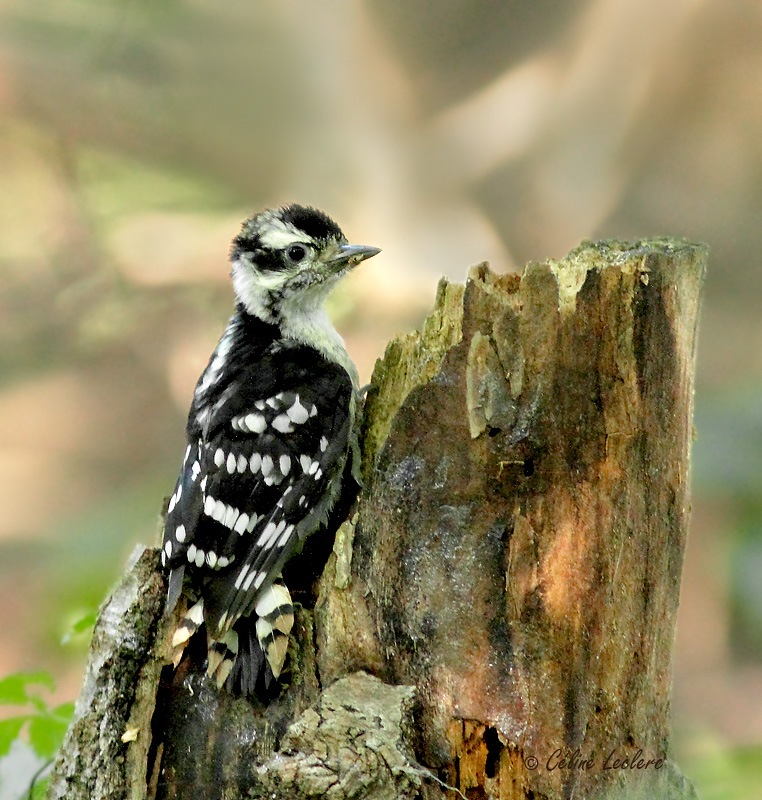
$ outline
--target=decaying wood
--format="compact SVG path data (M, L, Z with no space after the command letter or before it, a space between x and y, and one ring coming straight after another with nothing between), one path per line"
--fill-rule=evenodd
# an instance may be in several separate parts
M441 283L435 308L420 332L393 341L374 372L363 428L363 490L352 520L340 527L314 609L301 610L297 646L291 653L293 686L269 709L217 694L199 675L182 675L157 687L165 638L156 607L163 588L153 566L128 576L126 586L144 580L147 590L135 603L118 605L126 620L99 628L77 717L55 769L53 797L225 797L438 798L464 796L469 798L694 797L692 790L669 758L669 710L672 645L689 511L688 485L696 327L705 248L677 240L585 243L563 260L529 265L521 276L494 276L485 265L473 269L465 287ZM155 645L116 650L111 639L138 631L159 631ZM99 784L89 764L123 758ZM138 737L122 743L124 731L135 729Z
M375 373L366 413L366 486L352 538L352 582L326 602L331 613L318 623L320 675L328 681L343 673L358 633L331 623L348 618L376 625L369 661L386 681L418 686L420 703L418 756L473 797L588 796L620 781L623 773L601 768L612 750L623 759L641 749L646 759L667 759L671 657L689 505L687 493L697 310L705 257L703 248L663 239L637 244L584 244L563 261L529 265L521 276L494 277L484 266L474 270L463 293L460 331L450 316L433 333L441 361L418 375L418 352L432 353L424 335L393 342ZM590 770L547 768L548 760L558 748L594 760ZM459 306L461 289L443 286L440 304ZM627 778L668 774L651 769L626 772ZM462 770L462 753L486 766ZM538 759L538 769L525 769L528 758Z

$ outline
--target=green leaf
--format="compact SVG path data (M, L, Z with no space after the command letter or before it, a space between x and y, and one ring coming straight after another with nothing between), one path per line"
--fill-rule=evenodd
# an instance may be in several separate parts
M13 673L0 681L0 704L9 704L14 705L25 704L31 700L27 689L28 685L42 685L52 690L55 686L52 676L46 672L37 672L33 673Z
M68 722L52 716L35 716L30 719L28 730L30 743L35 752L41 757L47 759L52 758L60 746L62 742L68 726Z
M73 702L66 702L52 709L51 714L59 719L68 723L70 722L73 716L75 705Z
M28 795L29 800L46 800L48 794L49 778L45 778L36 781L31 788L31 791Z
M26 704L28 697L27 697L25 676L21 674L14 674L0 680L0 703L5 704Z
M17 716L0 721L0 758L4 757L9 751L13 743L18 737L21 729L24 724L29 718L28 716Z
M74 637L87 631L93 628L95 624L97 616L97 611L93 611L86 614L73 623L67 632L62 637L62 644L66 644L71 641Z

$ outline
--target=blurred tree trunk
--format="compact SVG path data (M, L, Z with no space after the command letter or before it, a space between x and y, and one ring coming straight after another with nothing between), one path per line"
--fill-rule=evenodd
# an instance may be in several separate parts
M102 613L76 718L53 773L51 797L336 798L490 798L695 797L668 754L672 646L689 512L688 488L696 325L706 254L702 246L668 239L627 243L586 243L561 261L529 265L522 276L496 276L484 265L473 269L465 287L443 283L422 332L394 340L374 371L363 427L364 488L352 520L341 526L313 608L299 613L290 687L273 706L259 708L211 690L201 675L178 675L162 684L159 669L166 653L166 624L158 624L162 593L154 552L147 551Z

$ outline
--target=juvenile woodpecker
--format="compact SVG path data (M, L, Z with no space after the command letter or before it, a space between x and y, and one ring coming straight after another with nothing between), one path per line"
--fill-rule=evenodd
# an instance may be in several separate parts
M336 283L360 262L379 253L379 248L348 244L340 228L325 214L313 208L291 205L261 212L245 221L229 252L237 307L197 384L187 423L187 445L180 473L168 506L161 559L169 574L168 609L172 610L182 596L185 612L172 638L177 666L191 637L203 627L206 635L207 672L220 686L245 695L260 695L282 671L294 615L291 597L281 579L281 570L309 536L325 524L343 488L356 443L354 423L358 373L322 304Z

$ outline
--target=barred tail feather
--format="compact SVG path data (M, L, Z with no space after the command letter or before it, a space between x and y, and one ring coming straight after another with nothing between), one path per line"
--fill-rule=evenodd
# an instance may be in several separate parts
M213 638L207 631L207 674L219 688L226 687L228 691L246 696L255 696L269 693L271 685L281 675L287 655L289 635L294 624L294 609L288 589L279 579L263 592L250 616L239 618L232 627ZM185 611L174 633L172 641L174 666L178 666L191 639L205 623L205 607L203 597Z
M208 643L207 675L215 681L218 688L222 688L231 673L238 654L239 646L239 638L236 630L229 630L219 639L211 639Z
M289 592L283 583L275 582L260 598L251 617L241 619L234 625L238 635L239 649L229 680L228 687L231 691L247 696L261 695L268 692L273 682L280 676L286 659L289 634L293 626L294 617L293 606Z
M204 601L203 597L187 610L175 630L172 641L173 653L173 665L177 667L183 655L185 649L192 636L196 633L204 622Z
M263 650L274 677L278 678L283 668L288 648L288 638L294 623L294 611L292 601L287 588L281 581L272 584L255 605L255 612L257 616L256 627L257 638Z

